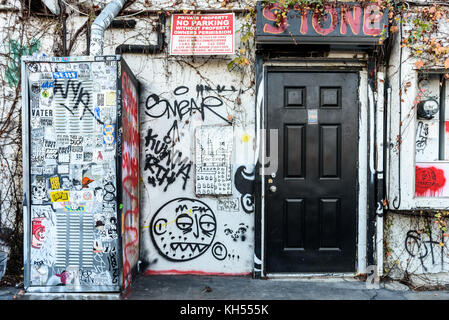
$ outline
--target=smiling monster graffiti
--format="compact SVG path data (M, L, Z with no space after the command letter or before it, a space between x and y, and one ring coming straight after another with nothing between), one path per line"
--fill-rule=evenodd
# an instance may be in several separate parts
M211 245L215 237L216 231L216 219L214 214L210 207L201 201L193 199L182 198L178 198L167 203L160 208L153 217L150 226L150 234L154 244L161 255L170 260L175 261L186 261L194 259L206 252Z

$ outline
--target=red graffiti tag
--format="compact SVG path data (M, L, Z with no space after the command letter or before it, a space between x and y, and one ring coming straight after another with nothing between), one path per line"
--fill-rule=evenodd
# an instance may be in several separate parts
M416 166L415 171L415 195L419 197L429 196L434 197L440 193L442 189L445 185L446 181L445 175L443 170L433 167L428 167L424 168L422 167Z

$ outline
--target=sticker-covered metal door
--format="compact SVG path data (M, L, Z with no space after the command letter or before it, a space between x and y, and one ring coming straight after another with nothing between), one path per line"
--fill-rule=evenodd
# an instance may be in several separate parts
M29 162L23 165L29 170L29 215L30 226L24 231L30 233L29 242L25 247L29 256L29 264L25 274L25 283L32 287L44 287L48 290L69 291L118 291L120 284L120 255L117 210L116 143L117 101L116 97L117 63L114 58L108 61L65 61L52 62L49 57L47 61L32 61L23 63L25 76L27 107L24 114L27 122L28 142Z

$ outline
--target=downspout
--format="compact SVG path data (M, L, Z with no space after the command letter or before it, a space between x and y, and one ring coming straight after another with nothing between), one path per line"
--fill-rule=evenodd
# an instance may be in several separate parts
M91 27L90 50L90 56L99 56L103 55L104 41L104 33L106 29L110 24L113 19L117 16L125 4L126 0L112 0L102 11L98 17L93 22Z
M375 135L377 120L375 116L377 108L377 102L374 95L376 85L375 82L377 77L376 62L375 56L373 54L368 63L368 125L369 129L368 136L369 134L368 157L368 210L367 233L367 265L371 266L375 264L374 256L375 246L374 240L375 240L376 209L377 199L376 177L375 158L376 152Z

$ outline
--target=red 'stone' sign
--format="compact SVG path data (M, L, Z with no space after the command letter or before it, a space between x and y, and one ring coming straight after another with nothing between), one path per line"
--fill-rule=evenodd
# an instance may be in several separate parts
M234 13L227 13L225 14L181 15L172 15L171 30L171 34L170 55L225 55L234 53L234 36L235 32L234 23Z

